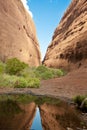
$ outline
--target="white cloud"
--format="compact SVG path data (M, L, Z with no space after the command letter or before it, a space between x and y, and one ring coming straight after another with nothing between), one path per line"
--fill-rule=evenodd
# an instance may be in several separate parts
M31 16L32 18L33 16L33 15L29 8L28 4L28 0L21 0L24 6Z

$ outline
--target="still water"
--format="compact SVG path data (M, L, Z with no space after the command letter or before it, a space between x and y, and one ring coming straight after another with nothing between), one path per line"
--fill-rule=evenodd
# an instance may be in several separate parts
M0 130L69 130L67 129L74 130L83 130L83 129L87 130L87 127L84 121L79 117L79 113L74 107L61 100L48 97L39 97L28 95L4 95L0 96Z
M31 128L31 130L43 130L41 122L40 112L38 107L37 106L36 111L35 118L34 118Z

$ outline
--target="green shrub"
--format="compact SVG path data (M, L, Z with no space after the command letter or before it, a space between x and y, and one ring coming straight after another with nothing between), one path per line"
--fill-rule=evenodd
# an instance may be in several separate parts
M26 78L20 77L15 83L14 87L17 88L38 88L40 85L40 80L37 78Z
M0 75L0 87L6 87L19 88L36 88L40 87L40 80L37 78L28 78L20 77L12 75L13 76L6 74L2 74L4 75Z
M63 71L59 69L55 69L49 68L45 66L42 65L36 68L34 67L30 67L26 64L25 63L20 61L16 58L12 58L12 59L7 60L6 64L5 64L1 62L0 63L0 86L3 87L11 87L22 88L29 87L34 88L32 87L38 88L40 85L40 80L43 79L49 79L61 76L65 75L64 74L64 72Z
M28 81L28 87L33 88L39 88L40 86L40 80L37 78L29 78Z
M23 62L20 61L16 58L11 58L13 59L8 59L6 63L6 72L10 74L11 75L16 75L21 71L28 66L28 65Z
M85 96L77 95L79 96L74 97L74 99L73 99L75 103L79 106L80 106L82 102L85 98Z
M60 69L57 69L56 73L58 77L59 76L64 76L64 71Z
M43 73L47 71L48 69L46 66L42 65L38 67L37 66L36 71L38 71L39 73Z
M78 95L78 97L77 95L74 99L75 104L76 103L78 108L85 112L87 112L87 99L86 101L87 95L85 96Z
M48 71L45 72L41 74L41 79L47 80L48 79L54 78L54 76L52 72L48 70Z
M5 71L5 64L4 63L0 61L0 74L3 74Z
M19 79L18 78L17 76L11 76L7 74L2 74L4 75L0 75L0 87L14 87L15 82Z
M28 85L28 83L26 79L22 77L21 77L15 82L14 87L17 88L26 88Z
M35 72L35 68L30 67L26 67L26 68L22 70L19 74L21 76L27 78L27 77L30 78L35 78L36 76L34 70Z
M42 66L37 67L34 73L35 73L36 77L40 78L41 79L49 79L62 76L64 75L64 71L60 70L62 69L57 69L49 68L45 66L41 65Z

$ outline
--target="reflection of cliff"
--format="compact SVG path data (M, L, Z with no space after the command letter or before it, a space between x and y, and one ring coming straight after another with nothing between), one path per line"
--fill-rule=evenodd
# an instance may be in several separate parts
M83 125L82 127L81 122L85 122L84 121L80 119L77 113L78 112L74 110L73 107L69 106L67 103L63 102L61 102L58 104L57 105L49 104L44 103L44 104L39 106L39 108L38 109L37 105L33 102L29 104L19 104L13 101L9 101L9 100L5 102L0 102L0 130L43 130L67 130L67 128L70 128L74 130L77 130L77 128L82 129L83 129ZM87 128L86 124L85 126L84 124L85 128Z
M60 115L64 113L64 109L60 107L59 109L57 106L50 105L44 104L40 106L40 110L41 118L42 122L43 130L64 130L64 128L62 128L58 122L55 117L56 114Z
M29 103L31 104L20 105L20 106L23 111L18 114L9 116L9 117L5 115L6 116L0 116L0 130L29 130L31 126L33 119L35 115L36 110L36 106L35 103Z

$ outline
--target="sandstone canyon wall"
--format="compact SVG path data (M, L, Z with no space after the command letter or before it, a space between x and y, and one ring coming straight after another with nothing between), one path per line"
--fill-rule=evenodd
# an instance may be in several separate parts
M87 0L72 0L72 1L69 7L65 13L59 24L59 25L56 29L53 36L52 41L48 48L43 62L46 66L59 68L72 69L77 68L83 65L86 65L87 61Z
M32 66L38 66L40 63L40 51L38 41L36 35L36 33L35 26L31 17L26 10L23 5L21 1L22 0L0 0L0 60L5 61L9 58L16 57L22 61L26 62L27 63Z

